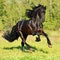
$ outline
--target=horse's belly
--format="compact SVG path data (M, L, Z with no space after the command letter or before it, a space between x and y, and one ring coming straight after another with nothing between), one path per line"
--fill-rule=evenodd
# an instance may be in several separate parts
M23 33L28 34L28 35L32 34L32 33L31 29L27 26L24 28L23 29Z

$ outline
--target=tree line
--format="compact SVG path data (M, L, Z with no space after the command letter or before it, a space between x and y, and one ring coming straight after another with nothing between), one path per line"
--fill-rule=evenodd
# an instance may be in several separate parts
M32 9L32 6L38 6L36 5L41 4L45 6L46 6L47 10L46 8L46 14L45 18L46 16L45 21L43 24L44 24L44 29L55 30L60 28L60 0L0 0L0 30L4 30L11 29L13 25L14 25L20 20L26 20L30 18L27 18L26 14L25 16L26 9Z

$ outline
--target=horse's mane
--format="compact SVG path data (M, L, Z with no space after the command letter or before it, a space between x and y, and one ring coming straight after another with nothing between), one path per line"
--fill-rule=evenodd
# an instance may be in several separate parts
M37 6L32 7L32 10L28 9L26 9L26 15L28 18L32 18L33 11L34 12L36 11L34 10L41 8L39 7L44 7L44 6L40 4Z

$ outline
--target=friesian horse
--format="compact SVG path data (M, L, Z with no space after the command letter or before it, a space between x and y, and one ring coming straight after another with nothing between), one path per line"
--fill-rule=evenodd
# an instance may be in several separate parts
M11 42L12 42L20 37L21 37L22 41L22 43L21 41L22 50L24 50L24 44L25 44L30 48L28 49L32 50L32 48L28 43L27 45L26 39L28 35L34 35L32 36L37 35L39 37L36 37L36 40L37 42L40 41L40 35L44 35L46 37L47 41L49 47L53 47L52 46L50 39L49 39L47 34L43 31L43 23L45 20L45 18L46 6L41 5L39 4L38 6L32 7L32 10L28 10L27 8L26 12L26 16L31 19L27 20L24 20L18 21L16 25L13 26L11 32L7 31L3 36L4 38Z

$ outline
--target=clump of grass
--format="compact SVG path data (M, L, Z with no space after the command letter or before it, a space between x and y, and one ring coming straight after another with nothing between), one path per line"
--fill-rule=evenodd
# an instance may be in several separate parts
M60 47L60 37L59 37L60 31L58 35L58 31L54 31L54 32L51 31L48 31L48 34L49 32L52 32L52 34L51 33L49 35L51 39L51 42L52 42L52 48L48 48L48 46L47 46L47 42L45 42L46 39L45 39L45 37L42 36L41 38L43 39L39 43L36 43L34 40L35 40L35 38L31 38L31 37L33 37L33 36L30 36L27 38L27 42L29 44L32 46L32 48L36 51L33 51L32 52L29 50L28 47L25 46L25 49L26 51L25 52L22 52L22 50L21 50L21 40L20 39L18 41L15 41L13 43L10 43L3 39L2 36L0 35L0 60L60 60L60 48L59 48ZM58 40L55 40L56 38L55 37L56 34L58 38ZM54 32L55 32L55 35L54 35ZM29 39L30 38L30 40ZM32 42L33 41L33 42ZM34 43L33 42L34 42Z

